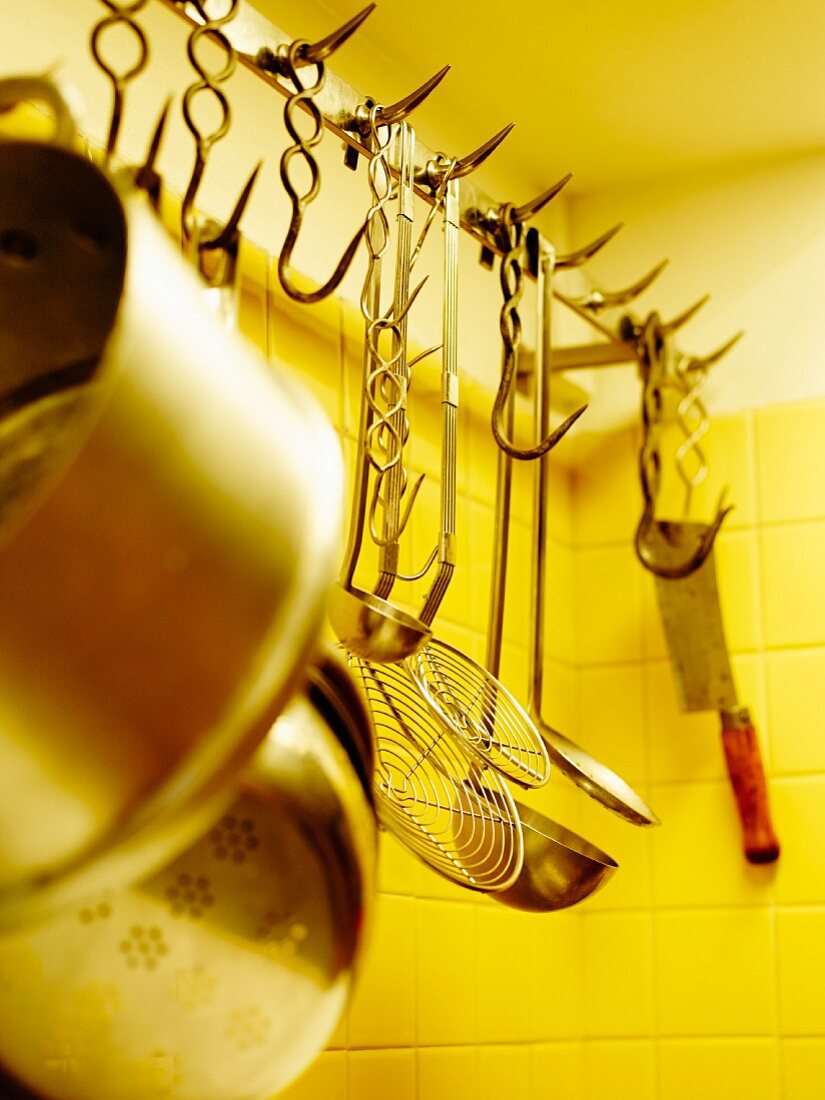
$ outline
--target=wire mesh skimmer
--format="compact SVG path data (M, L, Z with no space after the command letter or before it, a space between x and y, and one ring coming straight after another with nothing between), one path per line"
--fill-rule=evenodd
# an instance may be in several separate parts
M366 695L376 733L377 763L375 781L376 802L381 823L429 866L460 885L480 891L503 891L517 879L523 862L523 834L515 803L502 776L494 769L484 769L442 723L425 700L405 664L376 664L349 654L349 667Z

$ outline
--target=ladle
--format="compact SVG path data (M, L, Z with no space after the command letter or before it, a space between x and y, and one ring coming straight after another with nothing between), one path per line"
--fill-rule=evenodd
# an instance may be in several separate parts
M549 481L548 458L542 457L536 460L534 493L533 560L534 591L531 608L532 645L530 653L529 682L530 688L529 711L546 746L551 759L566 776L589 795L626 820L637 825L659 824L659 819L643 800L625 781L579 746L545 722L542 716L546 593L547 504ZM539 303L535 374L535 415L538 431L544 436L549 429L551 400L550 392L552 343L551 336L551 317L555 255L551 245L536 232L530 242L536 261L537 290Z
M387 592L386 578L392 567L388 549L396 544L400 529L398 514L401 463L403 456L403 427L399 428L398 417L404 417L407 386L404 331L395 328L392 363L381 360L378 342L382 258L389 238L384 206L389 196L390 176L385 154L390 138L380 136L377 124L373 126L370 174L373 202L365 233L371 260L362 297L362 311L367 322L364 358L364 374L354 490L347 551L340 581L331 591L328 602L328 616L338 638L349 651L362 658L381 663L400 661L415 652L431 634L429 625L390 602L385 596L355 586L354 577L362 546L367 513L371 444L379 430L385 429L384 443L388 448L386 460L378 473L388 473L385 512L387 519L379 584L381 592ZM411 128L403 121L398 124L399 171L398 196L399 247L396 262L398 291L398 272L409 271L410 251L409 229L413 214L414 137ZM375 400L370 400L371 387L384 385L388 380L396 399L391 415L379 411ZM416 292L405 299L396 294L390 319L384 322L384 328L402 325ZM400 290L405 290L402 275Z
M552 911L569 907L582 901L606 884L618 868L618 864L607 854L577 834L534 810L516 802L524 834L524 860L520 874L512 886L491 896L509 907L536 912Z
M483 762L503 772L508 778L524 787L540 786L549 778L549 759L543 743L530 717L498 678L500 634L497 641L498 654L488 653L488 668L483 666L452 646L437 639L429 640L409 662L411 671L423 693L438 716ZM454 420L450 419L450 405L445 401L442 453L442 545L453 539L455 485ZM444 347L446 364L448 347L455 347L456 294L447 264L445 271ZM441 578L437 578L424 606L422 617L431 622L446 590ZM504 590L494 592L494 604L490 617L491 625L497 618ZM445 219L445 253L448 232L458 230ZM520 243L522 228L519 222L512 230ZM450 394L449 377L443 385L443 393ZM518 353L516 340L512 354ZM504 361L509 362L505 348ZM555 442L548 439L551 448Z

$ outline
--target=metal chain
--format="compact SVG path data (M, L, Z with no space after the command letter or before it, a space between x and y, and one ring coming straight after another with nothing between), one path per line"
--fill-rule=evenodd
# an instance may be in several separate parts
M500 396L509 394L513 373L516 369L518 352L521 343L522 325L518 308L522 300L524 283L521 260L524 238L524 224L514 217L515 207L508 203L501 207L499 241L503 253L500 265L500 282L503 298L499 320L499 325L503 346L502 376L497 401Z
M227 10L223 16L210 15L204 23L193 27L187 41L187 56L197 78L184 91L182 108L184 121L195 141L196 160L182 206L182 228L184 240L189 242L194 232L191 216L195 197L203 176L207 158L214 144L226 136L231 124L231 108L221 85L230 78L236 67L237 57L233 46L221 28L234 19L240 0L226 0ZM194 117L194 102L204 91L212 96L220 111L220 122L209 132L203 132ZM217 43L224 52L225 60L222 68L212 72L198 55L198 47L205 36L210 43Z
M677 408L676 419L685 438L676 449L675 460L677 471L685 487L685 516L689 515L693 491L707 479L709 468L701 442L710 430L710 419L702 398L702 390L708 377L708 368L690 357L679 354L674 362L674 373L682 396Z
M394 299L385 313L380 311L380 304L370 293L370 274L385 255L389 242L389 222L385 207L394 195L387 155L392 136L392 131L382 139L377 121L379 108L373 107L370 113L370 137L373 150L368 173L373 202L365 224L369 262L368 273L361 299L361 309L367 325L366 346L371 365L366 380L366 397L370 410L370 423L366 437L366 456L376 475L369 510L369 533L374 545L384 548L397 541L407 524L420 480L414 488L404 514L396 524L382 523L383 533L379 531L378 512L386 513L392 477L399 477L399 499L403 500L408 488L408 473L403 464L403 451L409 436L410 426L406 411L411 365L402 373L397 369L405 354L402 325L413 298L401 305ZM382 351L381 342L392 341L393 350L388 359Z
M148 42L145 33L133 17L145 6L148 0L130 0L124 3L113 0L100 0L109 12L93 28L90 39L90 48L95 62L112 84L113 103L104 159L108 165L116 149L122 119L124 98L127 85L145 69L149 55ZM137 60L127 69L119 71L104 56L102 40L109 29L119 26L127 28L135 37L138 48Z
M643 389L642 398L642 421L643 439L639 458L640 478L646 512L653 517L661 486L661 444L663 417L663 392L665 376L665 338L655 313L647 320L639 337Z
M313 97L324 87L326 76L323 61L315 64L315 80L311 83L303 83L300 73L302 67L307 74L314 66L300 66L300 57L310 45L307 41L300 39L292 42L278 55L283 75L297 90L287 98L284 110L284 124L293 143L283 152L280 164L281 179L286 192L296 211L298 218L302 220L306 207L317 198L320 182L320 169L312 150L319 145L323 137L324 122L322 114ZM297 177L291 167L296 157L300 158L308 170L310 178L309 187L302 193L296 180L302 178L303 174L300 170ZM302 119L305 128L307 114L310 120L310 133L302 134L298 119Z

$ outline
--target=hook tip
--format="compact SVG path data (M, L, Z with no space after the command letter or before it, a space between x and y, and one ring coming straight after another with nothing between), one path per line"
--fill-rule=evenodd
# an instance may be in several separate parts
M349 20L334 31L314 44L303 47L300 52L303 61L309 64L317 64L324 61L329 57L352 36L376 7L376 3L370 3Z
M556 196L567 184L574 174L570 172L535 198L522 206L515 209L513 213L514 220L520 222L527 221L536 214Z
M425 100L439 84L450 70L450 64L445 66L407 96L388 107L383 107L377 112L380 123L384 125L389 125L401 121Z
M504 127L475 150L456 161L450 177L454 179L462 178L478 168L502 143L513 129L516 123L511 123Z

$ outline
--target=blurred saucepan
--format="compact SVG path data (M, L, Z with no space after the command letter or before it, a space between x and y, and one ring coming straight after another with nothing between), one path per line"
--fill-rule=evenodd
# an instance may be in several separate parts
M138 194L117 189L107 175L56 142L0 141L0 928L31 919L99 888L132 881L179 853L210 824L233 795L227 782L239 773L294 689L316 637L333 565L342 493L341 449L323 412L296 381L271 371L256 352L212 317L197 277L175 251ZM39 94L60 115L60 99L49 81L0 81L0 106Z
M161 872L137 886L92 897L34 927L0 937L0 1063L36 1095L56 1100L140 1100L260 1100L271 1097L301 1072L331 1037L349 993L374 894L376 826L369 793L372 767L370 723L346 672L326 657L310 671L308 684L279 717L248 768L235 802L206 835Z

